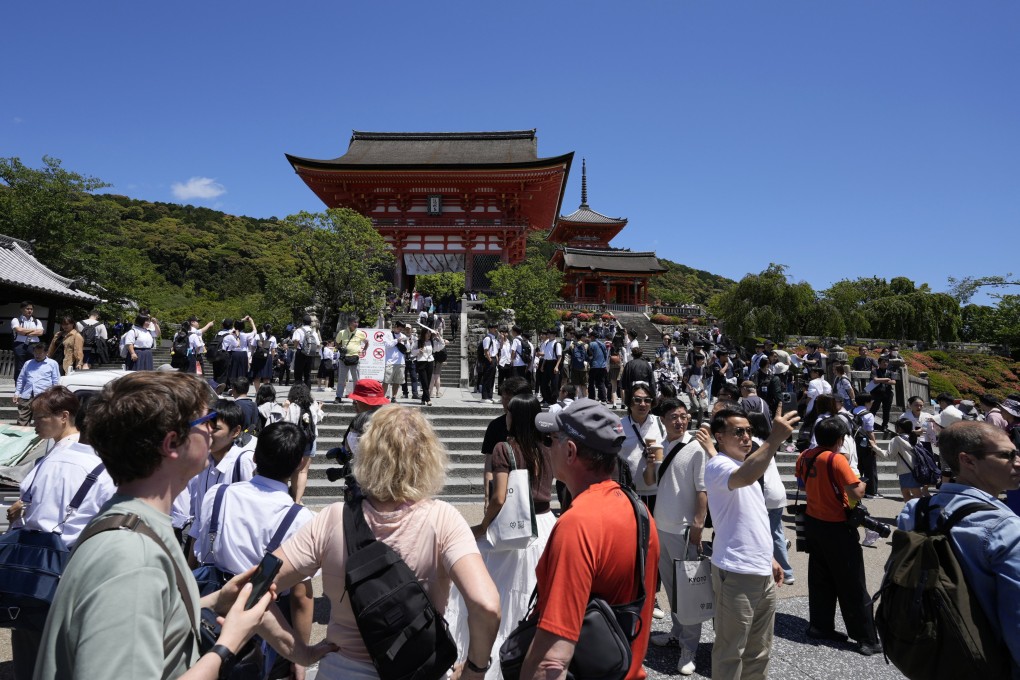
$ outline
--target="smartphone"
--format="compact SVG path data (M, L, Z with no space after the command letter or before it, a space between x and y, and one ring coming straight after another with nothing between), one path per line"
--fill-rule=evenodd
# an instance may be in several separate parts
M250 581L253 587L250 595L245 606L245 610L251 609L268 591L282 565L282 561L271 553L267 553L262 559Z

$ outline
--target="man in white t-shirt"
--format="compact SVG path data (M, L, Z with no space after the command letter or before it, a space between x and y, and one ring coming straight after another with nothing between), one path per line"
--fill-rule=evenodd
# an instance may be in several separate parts
M752 430L743 412L723 408L712 417L711 432L718 442L719 452L706 464L704 477L714 527L713 582L716 603L715 622L716 637L712 654L713 678L726 679L765 679L771 649L777 600L776 588L784 579L783 569L773 558L773 540L762 488L758 481L764 474L779 448L790 435L799 418L795 411L778 416L765 443L752 453Z
M832 386L824 379L824 370L821 366L815 365L810 368L810 373L811 379L808 385L807 392L807 396L809 400L805 413L808 414L812 413L817 397L824 395L832 394Z
M704 450L688 431L690 417L687 407L676 398L665 398L660 405L660 419L666 431L665 456L657 470L658 488L655 516L660 546L659 574L671 603L676 597L673 586L674 560L697 560L703 551L701 539L708 508L704 474L706 458ZM682 675L692 675L695 669L694 661L702 632L702 624L683 625L674 612L670 632L653 634L650 643L664 647L680 647L680 657L677 668Z
M409 349L409 338L404 333L405 327L402 322L394 320L391 327L391 333L383 342L385 353L385 363L383 385L391 387L391 393L390 402L395 404L398 391L404 382L405 376L406 353Z

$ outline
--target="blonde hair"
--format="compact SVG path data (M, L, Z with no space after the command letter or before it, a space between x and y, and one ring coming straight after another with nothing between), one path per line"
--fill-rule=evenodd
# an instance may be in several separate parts
M358 452L353 465L353 472L359 484L369 496L382 501L417 501L438 494L444 486L448 455L434 430L419 410L390 404L381 408L372 415L365 432L359 439Z

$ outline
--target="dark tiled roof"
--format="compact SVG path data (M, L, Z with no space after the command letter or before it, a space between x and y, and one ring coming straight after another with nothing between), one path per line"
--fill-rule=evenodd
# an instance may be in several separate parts
M71 299L83 301L98 301L98 298L82 291L71 289L73 280L59 275L49 269L36 260L25 246L25 242L10 237L0 236L0 283Z
M569 215L560 216L559 220L572 222L592 224L626 224L627 220L623 218L608 217L591 209L586 205L582 204L577 210Z
M658 261L654 252L637 252L610 250L577 249L564 247L563 252L564 264L565 268L584 269L613 272L657 272L666 270Z
M403 167L496 166L544 165L552 161L562 161L565 157L539 158L537 152L537 138L534 130L496 132L410 133L353 131L348 150L343 156L330 160L318 160L286 155L291 164L315 168Z

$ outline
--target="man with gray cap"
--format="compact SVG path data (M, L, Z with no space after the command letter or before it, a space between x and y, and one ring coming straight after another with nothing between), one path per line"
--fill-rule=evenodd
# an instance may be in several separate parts
M556 414L541 413L535 417L536 428L542 433L542 445L555 477L565 483L574 498L570 508L558 521L537 567L537 631L522 668L521 678L565 676L579 638L585 609L592 593L597 593L612 605L634 602L640 594L636 581L638 529L631 502L613 479L617 458L625 436L621 420L606 407L591 399L578 399ZM648 646L660 548L654 521L650 516L649 543L645 567L645 600L642 608L640 632L631 644L632 662L626 679L639 680L645 677L642 665Z

